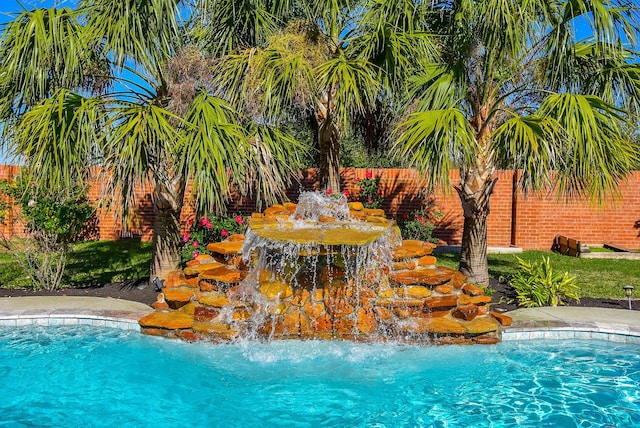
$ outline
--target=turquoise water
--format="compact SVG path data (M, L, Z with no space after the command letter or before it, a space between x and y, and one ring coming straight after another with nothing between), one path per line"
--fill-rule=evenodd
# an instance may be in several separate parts
M143 336L135 332L85 327L46 327L0 328L0 427L27 426L68 427L91 426L216 427L286 426L305 427L477 427L532 426L567 427L640 426L640 347L599 341L528 341L504 343L494 346L464 346L418 347L314 341L283 341L266 344L229 345L189 344Z

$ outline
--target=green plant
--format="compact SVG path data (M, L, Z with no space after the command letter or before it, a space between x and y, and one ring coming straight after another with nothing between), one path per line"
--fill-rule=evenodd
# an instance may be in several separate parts
M397 223L402 235L403 239L412 239L435 243L439 240L431 235L435 229L435 225L431 221L431 216L424 208L413 212L410 214L405 214L397 218Z
M516 290L519 305L527 307L552 306L564 305L566 299L579 300L578 291L578 287L575 282L575 276L569 276L568 272L561 273L553 271L549 257L542 257L542 262L528 262L516 256L519 265L519 269L511 279L511 286Z
M20 209L13 217L14 221L21 220L25 227L26 239L10 240L3 235L1 245L10 252L12 256L27 274L34 289L54 290L60 287L70 249L69 244L80 238L90 218L94 216L95 210L87 200L85 187L76 186L65 191L48 190L46 194L36 193L31 182L19 177L14 181L0 183L0 191L7 197L11 198ZM5 222L9 215L3 215L1 220Z
M357 184L359 187L358 200L363 203L365 208L371 208L375 209L380 208L384 199L382 193L379 189L379 178L374 178L371 172L367 171L364 179L358 180Z
M195 258L200 254L211 254L206 248L207 243L223 241L233 234L243 234L246 228L246 221L240 214L230 217L214 215L201 217L197 222L193 219L187 223L188 230L183 233L183 244L181 258L183 264Z
M480 287L483 291L484 295L491 296L497 291L493 288L489 286L482 286Z

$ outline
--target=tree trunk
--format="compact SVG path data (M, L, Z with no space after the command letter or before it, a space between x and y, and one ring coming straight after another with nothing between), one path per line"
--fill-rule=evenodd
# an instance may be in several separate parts
M180 179L173 182L165 183L156 183L153 202L154 218L153 250L150 272L150 281L155 278L166 279L170 271L179 269L181 264L181 250L182 246L180 218L183 204L184 186Z
M479 285L489 285L489 279L487 253L487 220L490 210L490 196L497 181L490 173L486 178L481 179L481 174L471 172L472 180L461 180L465 183L479 183L479 185L462 185L455 188L461 200L464 214L464 222L459 270L466 276L470 282Z
M335 192L340 193L340 164L339 159L341 144L339 130L334 121L330 118L318 121L318 140L320 155L319 180L321 189L325 190L330 189Z

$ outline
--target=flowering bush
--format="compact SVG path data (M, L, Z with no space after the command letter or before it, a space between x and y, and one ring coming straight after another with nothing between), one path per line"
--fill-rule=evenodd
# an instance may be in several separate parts
M435 226L431 221L431 217L425 209L421 209L410 214L405 214L397 218L397 224L401 231L402 238L437 243L438 239L432 236Z
M380 208L382 204L383 200L382 192L378 189L379 185L379 178L373 178L372 173L367 171L364 179L360 179L357 183L359 187L358 200L363 203L365 208Z
M239 214L234 216L228 217L219 216L215 215L205 216L196 221L192 219L187 224L187 229L183 235L182 262L184 263L195 258L200 254L211 254L205 247L212 242L219 242L225 240L231 235L244 233L246 226L245 219Z

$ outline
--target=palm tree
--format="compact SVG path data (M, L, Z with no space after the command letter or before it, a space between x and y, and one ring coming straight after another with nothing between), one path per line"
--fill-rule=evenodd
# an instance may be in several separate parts
M632 143L626 130L634 124L640 92L640 70L635 49L638 33L637 8L625 0L444 0L435 5L442 14L432 24L440 45L439 61L424 61L421 72L412 78L411 112L401 126L395 149L433 182L448 185L450 169L460 168L460 181L454 187L461 200L464 216L460 270L475 283L488 285L487 244L487 219L492 191L497 179L494 175L495 169L519 169L520 187L527 191L553 189L567 196L590 196L602 202L638 163L638 146Z
M187 189L195 198L196 211L223 210L232 188L243 192L256 191L258 200L273 200L284 191L290 172L296 169L298 144L285 134L264 124L257 124L241 116L220 98L211 96L207 62L198 49L187 44L185 33L187 26L178 13L186 7L178 0L81 0L76 9L60 8L25 10L6 26L0 45L0 109L4 121L5 145L28 164L31 178L42 191L52 188L63 188L86 179L95 165L100 165L106 181L105 197L121 196L125 213L136 203L136 191L145 186L153 188L153 207L155 215L151 277L163 278L180 264L180 217ZM255 190L249 183L259 184Z
M380 125L381 121L372 121L372 116L383 111L392 111L387 117L393 117L397 104L392 101L414 63L411 58L429 57L431 50L430 39L420 32L420 16L427 8L406 0L382 1L371 0L367 1L295 2L279 20L263 18L260 22L279 22L279 27L266 26L258 38L257 30L223 54L217 65L219 95L247 114L261 121L279 126L311 118L319 157L319 183L321 188L340 189L340 156L342 136L359 119L365 126ZM256 25L240 24L245 15L239 15L233 25L254 29ZM252 20L256 15L267 16L266 14L245 14ZM214 34L228 34L221 29Z

